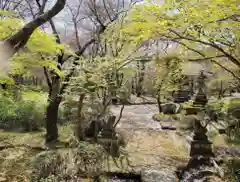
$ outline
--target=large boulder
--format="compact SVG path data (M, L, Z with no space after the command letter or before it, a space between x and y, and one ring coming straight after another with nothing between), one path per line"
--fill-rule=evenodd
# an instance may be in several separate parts
M169 102L171 103L166 103L161 105L162 109L162 112L165 114L175 114L180 113L181 105L173 102Z

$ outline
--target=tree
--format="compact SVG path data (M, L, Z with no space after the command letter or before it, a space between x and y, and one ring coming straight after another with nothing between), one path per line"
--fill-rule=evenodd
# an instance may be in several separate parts
M68 70L65 70L66 73L63 79L57 75L54 71L50 71L44 68L44 71L49 88L49 102L46 113L46 129L47 131L46 142L51 142L57 140L58 136L57 122L59 106L63 98L63 94L64 94L70 82L69 82L74 75L77 74L77 69L79 64L84 57L88 56L88 53L93 44L99 42L100 35L104 33L109 25L117 19L118 19L121 13L127 11L129 7L124 7L127 3L124 1L120 4L113 1L103 0L102 2L93 0L89 1L80 1L78 5L73 6L69 5L70 10L70 14L72 18L72 23L74 26L74 37L76 48L75 52L71 54L62 52L58 55L56 61L60 70L62 70L67 63L70 65ZM84 26L80 22L87 19L93 24L89 24L90 36L82 34L85 38L83 42L79 41L83 38L79 33L79 29ZM56 33L56 28L54 28L54 24L50 22L53 32ZM57 39L58 43L62 42L59 37ZM86 10L82 12L82 6Z
M28 41L30 37L37 28L45 23L50 19L59 13L64 7L66 3L66 0L58 0L52 8L45 13L36 17L36 18L31 21L23 26L20 30L17 31L13 34L6 38L4 40L1 44L0 48L1 58L1 62L7 61L10 58L18 51L25 46Z
M186 0L175 1L169 0L171 1L165 1L160 4L154 3L154 1L149 1L147 3L136 6L134 10L130 13L129 18L123 31L129 36L131 36L137 44L145 40L160 38L163 40L169 40L177 43L188 51L194 52L195 54L193 58L195 60L208 60L220 66L218 63L220 58L231 62L239 69L240 67L239 40L240 36L239 25L240 20L239 9L239 2L232 0L219 0L215 1L205 0L184 1ZM227 72L229 70L223 66ZM238 76L236 79L240 80Z
M177 88L181 82L182 74L182 65L183 61L178 57L174 55L168 55L164 57L156 57L156 81L157 95L157 99L159 112L162 112L161 105L161 98L163 94L168 94L170 93Z
M25 47L25 48L20 51L14 55L10 64L11 70L9 70L9 75L25 75L34 74L33 69L37 68L41 68L43 66L53 70L60 75L63 75L58 69L56 63L52 61L54 57L60 50L64 49L64 46L56 43L55 37L42 31L38 28L32 35ZM4 39L10 36L13 31L17 31L22 25L25 21L18 17L16 15L6 11L0 12L2 18L0 21L1 25L0 34L0 39ZM13 83L13 80L6 75L1 75L6 77L5 79L1 79L1 84ZM3 66L1 69L7 68Z

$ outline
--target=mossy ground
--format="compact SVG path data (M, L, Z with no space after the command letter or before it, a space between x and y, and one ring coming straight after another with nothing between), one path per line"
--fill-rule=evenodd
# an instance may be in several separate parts
M43 151L45 147L44 144L44 133L42 132L23 133L11 132L0 132L0 169L1 167L0 176L2 178L7 180L5 181L13 182L28 181L29 163L37 154ZM60 141L67 141L70 133L70 126L64 126L59 128L59 133L61 133Z
M109 159L104 161L104 165L102 169L103 173L108 171L115 172L131 172L138 173L143 168L154 168L154 169L168 172L175 170L176 166L186 164L189 158L189 145L184 138L177 136L175 132L169 131L152 131L140 129L135 130L129 129L121 129L125 134L127 142L127 147L123 151L121 157L115 160L110 157ZM11 182L16 182L29 181L29 177L32 172L30 166L31 163L36 157L45 152L53 152L56 154L71 154L72 148L68 148L68 144L73 134L73 125L72 124L59 126L60 142L57 146L53 146L49 150L45 150L44 139L44 132L21 133L11 132L0 132L0 166L1 170L0 175L0 179ZM230 145L226 136L222 135L212 134L210 137L214 147L229 147ZM81 145L92 145L85 142ZM91 180L86 178L86 180L91 181ZM89 149L89 146L85 147Z
M119 172L128 172L130 171L137 172L144 167L166 168L166 171L174 167L179 164L186 163L188 158L188 153L186 147L171 134L170 135L165 133L140 131L136 131L132 132L126 132L132 134L127 136L128 144L122 153L121 157L114 161L111 157L105 162L105 167L103 167L103 171ZM29 176L31 172L30 165L33 160L41 153L45 152L44 137L44 132L21 133L9 132L0 132L0 169L1 167L0 177L6 181L12 182L29 181ZM60 140L62 144L59 144L57 148L52 148L49 150L59 153L64 153L64 152L73 149L66 148L66 143L68 143L72 135L72 125L59 126ZM85 145L91 145L90 143Z

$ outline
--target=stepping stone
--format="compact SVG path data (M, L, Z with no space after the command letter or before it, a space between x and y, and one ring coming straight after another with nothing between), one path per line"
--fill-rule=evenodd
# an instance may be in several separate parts
M176 130L177 126L176 128L176 122L170 121L162 121L161 123L160 121L161 128L164 130Z
M149 170L144 170L141 172L142 182L176 182L178 181L175 176L175 174L170 172L168 173L167 173L164 171L159 171L151 169L147 169Z

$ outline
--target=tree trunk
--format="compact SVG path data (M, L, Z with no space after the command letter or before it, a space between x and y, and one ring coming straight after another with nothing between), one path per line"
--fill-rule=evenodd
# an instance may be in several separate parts
M57 0L57 1L54 6L50 10L43 14L39 16L33 20L26 24L26 25L13 35L8 38L1 43L0 48L0 52L3 53L3 57L1 53L1 61L6 61L10 59L18 50L25 46L30 37L34 31L36 29L40 26L47 22L50 19L59 13L64 7L66 3L66 0Z
M46 143L48 143L56 141L58 138L58 127L57 129L58 114L59 106L62 100L62 96L60 94L59 96L60 84L60 78L59 76L55 76L52 78L52 82L49 88L48 104L46 112Z
M143 84L145 73L145 63L143 62L141 62L141 68L139 64L138 66L139 71L138 76L138 81L137 85L136 90L137 97L141 97L143 94Z
M220 87L218 95L218 99L221 99L223 96L223 83L221 79L220 83Z
M135 87L136 89L135 85L136 81L135 82L135 77L132 78L131 87L131 94L135 95L136 93L136 92L135 89L136 91Z
M162 111L161 103L160 94L157 95L157 100L159 113L163 112Z
M48 143L52 142L57 141L58 137L58 130L57 125L58 117L58 113L60 102L55 100L54 101L50 101L48 107L47 105L46 116L46 143Z
M78 119L80 119L81 121L82 116L82 112L84 97L85 99L85 94L81 94L79 97L78 104Z
M160 88L158 88L157 91L157 101L159 113L163 112L162 111L161 103L161 99Z

